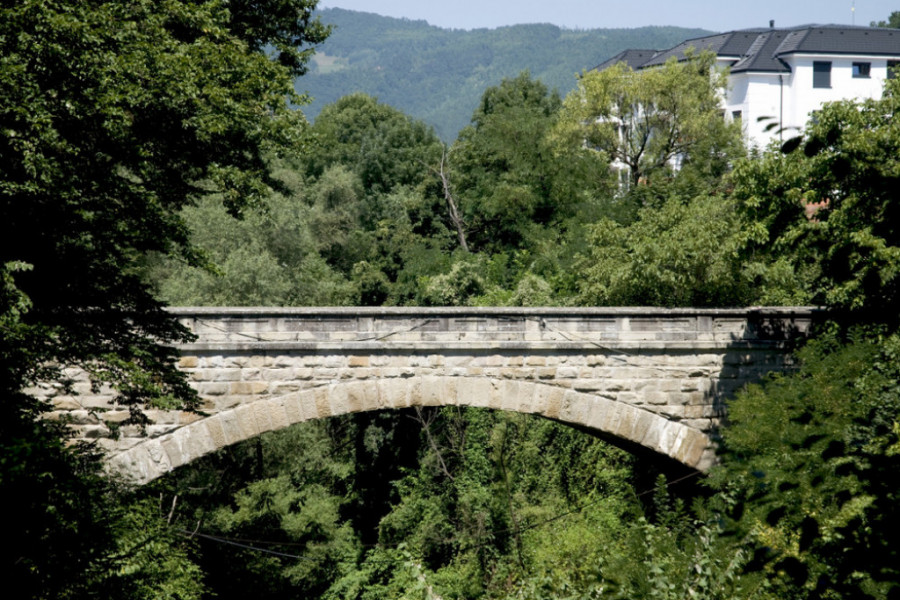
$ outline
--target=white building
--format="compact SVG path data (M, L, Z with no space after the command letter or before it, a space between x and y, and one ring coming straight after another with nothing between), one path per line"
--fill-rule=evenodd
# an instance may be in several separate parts
M830 25L804 25L791 28L746 29L688 40L668 50L626 50L595 68L601 70L622 61L634 69L650 68L664 63L672 57L683 60L688 49L709 50L717 54L719 66L729 68L729 86L724 99L725 118L741 121L749 141L761 147L775 139L792 137L806 124L812 112L830 100L880 98L885 78L895 77L894 67L900 64L900 30L895 29Z

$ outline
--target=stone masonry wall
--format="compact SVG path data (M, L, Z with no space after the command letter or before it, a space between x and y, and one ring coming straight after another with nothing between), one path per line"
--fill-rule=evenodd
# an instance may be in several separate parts
M714 462L714 432L724 414L724 400L745 384L787 366L789 341L805 334L816 313L809 309L704 310L688 309L362 309L197 308L173 311L199 338L183 347L179 365L200 395L202 414L179 411L146 410L149 426L123 425L130 413L115 404L110 389L93 394L84 374L73 371L78 395L58 395L53 385L41 390L54 409L50 417L69 420L80 439L93 440L109 451L111 462L144 482L220 447L301 421L358 411L429 405L470 405L532 413L585 426L662 453L701 470Z

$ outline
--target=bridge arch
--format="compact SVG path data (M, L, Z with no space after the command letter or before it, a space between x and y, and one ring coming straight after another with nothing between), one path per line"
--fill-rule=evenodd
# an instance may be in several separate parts
M105 450L111 466L143 483L214 450L293 423L354 412L418 406L462 405L531 413L597 432L630 447L644 447L695 469L705 470L715 459L710 441L724 416L725 400L736 390L771 371L789 368L792 340L804 336L821 311L804 307L739 309L382 307L292 308L234 308L202 307L172 309L173 314L198 337L194 342L181 345L179 366L200 395L202 413L147 409L147 426L128 425L129 409L117 404L114 391L94 389L83 372L71 388L50 384L33 390L53 408L48 417L70 422L75 440L92 441Z
M139 484L147 483L177 468L210 453L269 431L276 431L301 422L359 412L413 407L460 406L479 407L538 415L581 427L647 448L697 470L707 470L715 460L713 444L706 433L647 410L590 393L581 392L545 383L480 377L427 376L421 377L346 381L246 403L190 423L162 436L145 439L130 449L111 455L109 461L110 468Z

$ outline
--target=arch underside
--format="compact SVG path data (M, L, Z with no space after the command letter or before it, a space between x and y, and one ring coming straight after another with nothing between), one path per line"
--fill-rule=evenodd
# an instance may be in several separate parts
M256 400L203 418L159 437L149 438L129 449L109 456L110 470L123 474L139 485L147 483L180 466L230 445L252 438L268 431L276 431L304 421L364 411L395 409L419 406L467 406L534 414L587 428L649 449L697 470L707 470L714 463L714 448L709 436L703 432L639 407L614 401L601 396L544 383L476 377L442 376L377 379L340 382L275 397Z

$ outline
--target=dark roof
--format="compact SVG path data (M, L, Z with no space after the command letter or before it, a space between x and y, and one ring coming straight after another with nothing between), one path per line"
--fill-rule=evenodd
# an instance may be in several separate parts
M625 50L596 66L593 70L601 71L623 61L629 67L633 69L637 69L644 65L649 60L653 58L659 51L654 49L631 49Z
M744 55L759 35L768 29L747 29L686 40L680 44L668 50L662 51L643 66L650 66L661 65L674 56L679 60L683 60L688 49L692 49L696 51L709 50L720 56L739 58Z
M758 36L756 40L743 57L731 66L731 73L735 73L751 71L758 72L789 72L790 68L778 58L777 50L784 42L786 37L790 33L783 30L771 30Z
M896 29L829 25L814 25L790 31L781 47L777 50L776 54L801 53L805 52L814 53L880 55L900 55L900 30Z
M781 59L787 55L795 53L878 55L900 56L900 29L864 27L837 25L803 25L790 28L759 28L734 31L687 40L670 49L657 52L647 60L633 68L651 67L663 64L672 57L683 61L689 48L696 51L709 50L721 58L733 58L731 72L789 72L789 68ZM625 59L614 57L595 68L601 70ZM625 51L616 57L626 55L630 52L648 52L644 51Z

